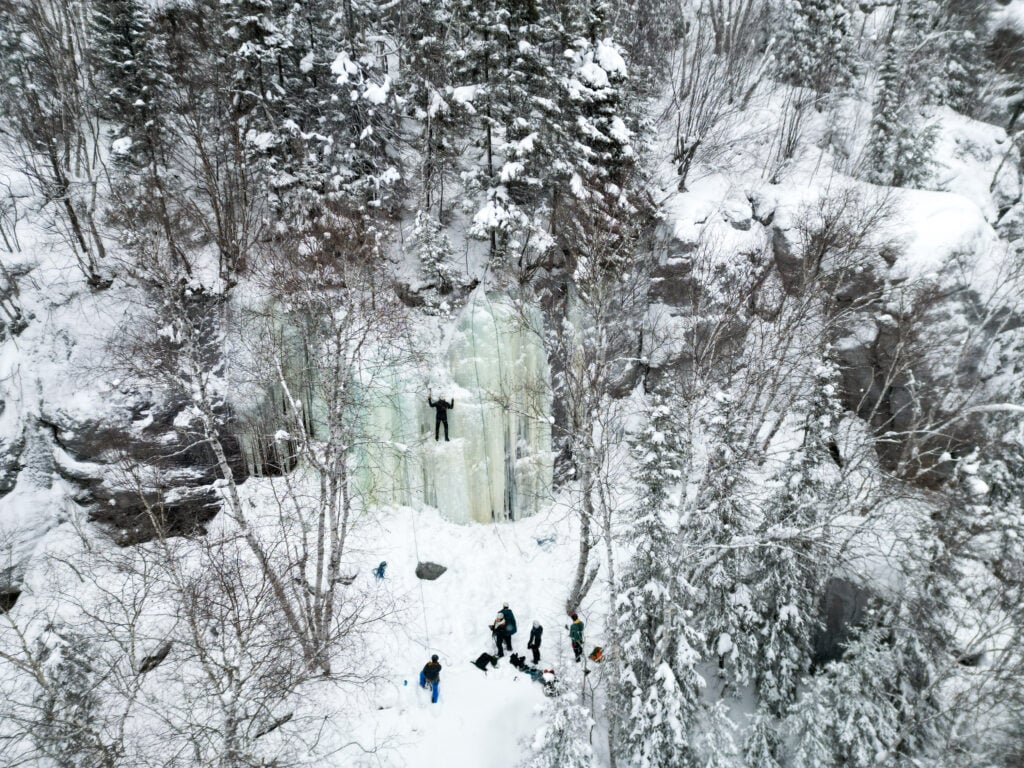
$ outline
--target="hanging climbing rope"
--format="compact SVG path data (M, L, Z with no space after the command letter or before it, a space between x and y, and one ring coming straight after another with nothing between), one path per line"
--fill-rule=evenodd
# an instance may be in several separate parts
M426 639L427 647L430 647L430 633L425 602L425 596L422 579L416 578L419 583L420 601L423 618L424 638ZM417 563L422 562L420 555L418 544L418 534L417 515L416 511L410 508L412 516L412 524L414 543L414 552Z

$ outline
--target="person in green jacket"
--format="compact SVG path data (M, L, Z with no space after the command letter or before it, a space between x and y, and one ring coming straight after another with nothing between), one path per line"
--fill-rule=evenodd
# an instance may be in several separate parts
M582 657L583 649L583 638L584 624L579 618L577 613L573 612L570 616L572 620L572 624L568 626L570 639L576 662L580 662Z

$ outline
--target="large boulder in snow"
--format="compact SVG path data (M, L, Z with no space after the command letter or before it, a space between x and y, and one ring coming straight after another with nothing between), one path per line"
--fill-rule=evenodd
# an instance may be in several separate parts
M415 572L416 576L422 580L435 580L447 571L447 567L433 562L418 562Z

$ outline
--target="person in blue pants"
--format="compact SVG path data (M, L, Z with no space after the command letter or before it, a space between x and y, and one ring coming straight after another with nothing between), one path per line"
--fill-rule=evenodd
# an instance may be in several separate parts
M440 672L442 667L439 663L439 658L436 654L431 656L431 661L426 664L420 674L419 682L421 687L426 688L429 686L432 692L431 703L437 703L439 694L439 680Z

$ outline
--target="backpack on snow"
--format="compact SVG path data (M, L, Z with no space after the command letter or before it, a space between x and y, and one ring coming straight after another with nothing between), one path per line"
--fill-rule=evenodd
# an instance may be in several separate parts
M497 657L494 656L485 652L480 655L475 661L471 662L478 668L486 673L488 666L497 667Z

